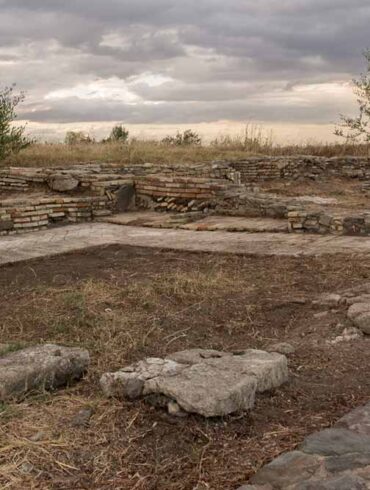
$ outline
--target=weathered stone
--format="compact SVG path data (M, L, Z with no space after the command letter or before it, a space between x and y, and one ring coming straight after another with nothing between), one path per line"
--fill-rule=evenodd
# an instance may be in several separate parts
M67 174L54 174L49 177L48 182L49 187L53 190L59 192L65 192L74 190L79 186L79 182L76 178L71 175Z
M329 293L324 293L316 300L312 303L324 306L335 306L339 304L342 298L339 294Z
M352 453L339 456L332 456L325 459L325 469L331 473L340 473L348 470L352 470L370 465L370 448L369 453L365 454Z
M355 303L350 306L348 310L347 315L349 319L354 320L360 315L370 313L370 302L368 303Z
M352 411L343 417L336 423L336 427L340 428L344 428L355 432L360 434L364 434L370 436L370 402L366 405L358 408Z
M313 476L317 472L321 465L321 461L319 457L304 453L300 451L293 451L282 455L263 467L251 480L252 483L259 484L271 484L274 489L284 490L290 485L307 480Z
M207 417L221 416L253 408L258 379L254 376L238 372L239 363L232 366L229 361L227 368L223 362L211 365L207 362L193 365L183 370L179 376L164 376L150 379L145 383L144 394L156 392L164 394L170 398L175 400L182 409L191 413L197 413ZM233 358L223 358L229 360Z
M134 399L141 397L143 395L145 382L149 379L168 375L173 376L185 368L186 366L175 362L169 359L152 358L148 358L131 366L126 367L113 373L107 373L103 374L100 380L101 387L106 396L111 397Z
M352 475L346 475L326 479L318 480L314 480L307 482L300 483L288 490L367 490L368 488L366 482L362 478Z
M73 417L71 421L71 425L74 427L87 427L89 424L90 419L93 414L93 410L91 407L87 407L78 411Z
M82 377L86 370L89 364L89 354L85 349L65 347L51 344L39 345L8 354L0 358L0 400L5 400L11 398L18 398L23 396L28 392L32 390L49 389L53 389L67 384Z
M287 380L288 374L286 357L276 353L269 353L252 349L235 354L211 350L195 349L185 351L177 352L164 359L151 358L137 363L114 373L105 373L101 379L101 385L105 395L133 399L141 396L164 395L166 400L175 401L181 410L198 413L207 417L226 415L233 412L247 410L253 406L256 391L261 392L277 387Z
M352 453L364 453L366 454L370 452L370 436L368 435L356 433L350 430L339 428L334 428L332 429L326 429L308 436L300 447L300 450L306 453L326 456L341 455Z
M280 343L273 344L267 348L268 353L269 352L275 352L286 355L293 354L296 350L294 346L293 346L289 343L284 342L280 342Z

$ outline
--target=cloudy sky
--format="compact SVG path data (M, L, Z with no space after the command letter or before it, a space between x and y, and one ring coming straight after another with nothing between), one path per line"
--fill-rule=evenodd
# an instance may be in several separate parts
M68 128L81 128L101 135L116 122L124 122L134 133L146 136L159 135L187 127L195 127L205 135L238 130L247 122L273 129L280 137L329 138L339 112L354 113L355 107L350 80L366 68L361 52L370 45L370 0L0 0L0 85L15 84L28 95L22 109L21 118L28 121L30 130L44 138L59 137Z

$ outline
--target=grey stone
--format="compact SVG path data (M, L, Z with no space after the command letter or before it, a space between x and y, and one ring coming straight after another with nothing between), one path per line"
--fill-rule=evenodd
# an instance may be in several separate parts
M370 310L369 312L358 315L353 321L356 326L366 335L370 335Z
M332 429L326 429L308 436L300 447L300 450L307 453L321 455L325 456L342 455L350 453L362 453L366 454L370 452L370 436L356 433L350 430L339 428L334 428Z
M72 417L71 424L74 427L87 427L89 424L90 419L93 414L93 410L91 407L87 407L80 410Z
M229 363L227 367L223 364L198 363L184 369L179 376L165 376L149 379L145 384L144 394L156 392L161 393L176 401L181 408L187 412L199 414L208 417L220 416L253 408L257 383L256 377L238 372L239 364L233 366Z
M365 334L370 334L370 302L366 303L355 303L350 306L347 313L348 318L352 320L355 325Z
M368 454L364 454L352 453L339 456L332 456L325 459L325 469L331 473L340 473L348 470L352 470L370 465L370 449Z
M370 313L370 302L368 303L355 303L350 306L347 313L348 318L352 320L356 319L358 316L363 314Z
M65 347L51 344L44 344L31 347L8 354L0 358L0 399L1 401L11 398L18 398L23 396L31 390L52 389L65 385L73 381L81 378L88 368L89 362L89 354L85 349Z
M142 396L164 395L165 399L174 401L182 411L198 413L206 417L219 416L252 408L256 391L262 392L279 386L288 379L287 359L283 355L250 349L236 354L218 351L202 349L192 349L171 354L165 359L149 358L122 369L114 373L104 373L100 380L101 386L106 396L113 396L132 399Z
M145 382L149 379L168 375L173 376L185 368L186 366L175 362L169 359L152 358L148 358L144 360L113 373L107 373L103 374L100 380L100 384L105 396L112 397L134 399L141 397L143 395Z
M319 457L304 453L300 451L293 451L282 455L263 467L251 480L252 483L261 484L270 484L277 489L285 489L290 485L307 480L313 476L319 469L321 465L321 461Z
M339 304L342 298L339 294L329 293L324 293L316 300L312 303L317 304L323 306L335 306Z
M280 343L273 344L267 348L268 353L269 352L276 352L282 354L287 355L295 353L296 350L294 346L293 346L289 343L284 342L280 342Z
M67 174L52 174L48 180L48 184L51 189L58 192L65 192L74 190L79 186L79 182L76 178L71 175Z
M309 482L305 482L298 484L291 488L291 490L367 490L368 488L365 481L361 478L354 475L345 475L332 478L319 480L313 480Z
M135 209L135 189L133 184L123 184L115 193L115 197L116 201L115 206L115 212L124 212L129 211Z
M336 427L343 428L353 431L360 434L364 434L370 436L370 402L366 405L358 408L352 411L343 417L337 422Z

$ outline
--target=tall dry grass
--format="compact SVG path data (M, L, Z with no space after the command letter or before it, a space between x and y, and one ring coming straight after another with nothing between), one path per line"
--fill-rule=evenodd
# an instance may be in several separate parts
M255 155L312 155L329 157L346 155L361 156L370 156L370 146L365 144L356 144L352 142L346 142L333 144L325 143L321 144L313 143L290 145L279 145L274 142L272 135L255 126L247 126L243 136L222 136L205 145L175 146L170 146L157 141L132 139L127 143L111 142L107 143L99 142L85 143L70 145L59 143L36 143L0 162L0 166L55 166L81 162L99 162L129 164L141 164L146 162L167 164L174 163L191 163L203 161L222 160L236 160Z

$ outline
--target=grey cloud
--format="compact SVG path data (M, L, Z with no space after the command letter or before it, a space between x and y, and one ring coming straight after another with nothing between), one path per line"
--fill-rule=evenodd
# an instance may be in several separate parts
M300 120L310 122L331 121L336 113L345 111L330 100L320 102L320 107L305 107L294 95L294 84L333 82L351 79L364 67L360 52L370 44L368 29L370 18L370 3L366 0L330 0L189 0L183 2L168 0L0 0L0 58L1 84L17 83L20 89L27 89L28 97L23 116L35 121L63 122L125 119L129 122L192 122L220 119L241 119ZM49 92L116 77L128 83L129 88L142 98L142 102L133 106L110 100L71 98L63 100L44 100ZM153 73L171 77L174 81L158 86L130 83L132 77L146 73ZM282 103L269 107L255 100L255 95L270 97L272 91L284 91L293 98L291 104ZM110 37L119 41L111 43L102 42ZM159 105L149 104L156 101L167 101Z

